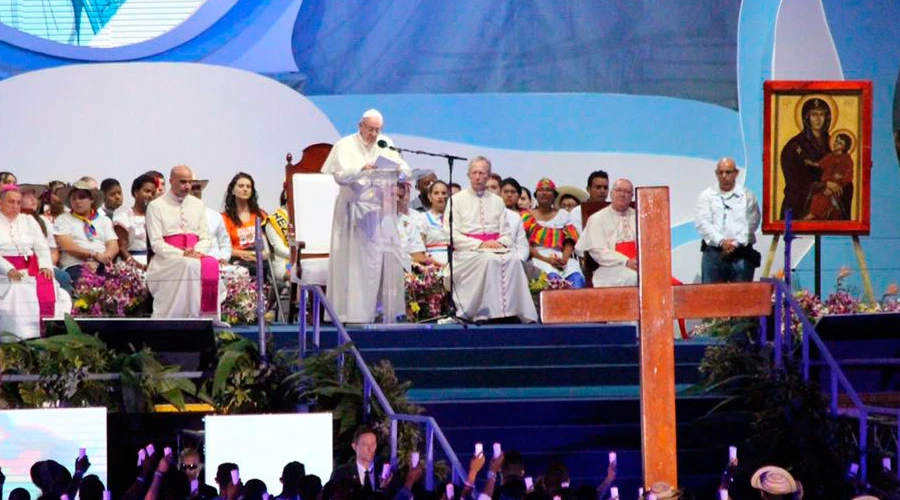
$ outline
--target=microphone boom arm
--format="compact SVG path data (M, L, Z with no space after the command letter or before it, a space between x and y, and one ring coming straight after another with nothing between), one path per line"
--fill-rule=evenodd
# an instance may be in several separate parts
M425 151L407 149L398 147L391 145L384 139L377 140L377 145L382 148L386 148L398 152L404 152L412 154L421 155L444 158L450 160L467 161L467 158L446 154L429 152Z

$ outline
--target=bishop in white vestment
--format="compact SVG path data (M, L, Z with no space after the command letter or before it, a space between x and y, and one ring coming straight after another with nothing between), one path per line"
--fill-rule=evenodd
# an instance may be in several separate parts
M483 157L477 157L470 161L468 174L471 186L453 196L451 206L453 221L453 299L459 315L473 321L510 317L517 317L523 322L537 322L537 313L528 286L528 282L519 255L516 251L506 206L500 197L486 190L486 183L490 173L490 161ZM444 217L444 226L449 230L450 217Z
M52 263L47 240L36 220L30 215L20 213L21 194L17 190L15 185L5 185L0 192L0 332L10 332L21 338L34 338L40 336L40 319L61 318L73 308L70 296L60 288L53 278Z
M382 156L399 164L401 172L410 175L410 169L395 151L377 145L382 140L391 145L390 140L382 134L383 118L377 110L368 110L361 119L358 132L340 139L333 147L322 168L322 172L332 174L340 187L333 213L333 225L328 267L327 296L342 323L370 323L375 320L382 290L391 295L390 305L380 304L394 310L382 310L385 320L390 321L405 312L402 258L395 214L386 213L385 207L395 205L384 201L383 195L388 191L380 188L376 160ZM395 178L390 183L389 189L394 190Z
M206 208L202 201L190 195L192 174L187 166L175 166L170 175L171 190L148 204L146 219L146 229L153 254L148 267L147 276L148 287L154 299L152 317L157 318L194 318L201 317L219 319L219 307L225 296L225 287L219 278L219 264L217 259L208 255L211 243L206 214Z
M614 186L612 201L610 205L592 215L585 224L584 230L576 244L576 251L589 253L599 266L593 273L592 281L593 287L610 287L633 286L637 285L636 236L636 211L629 206L633 193L633 186L628 180L618 179Z

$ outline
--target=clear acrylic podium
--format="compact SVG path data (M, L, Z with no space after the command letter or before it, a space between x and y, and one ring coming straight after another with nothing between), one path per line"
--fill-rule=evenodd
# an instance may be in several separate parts
M400 174L399 169L375 169L367 172L365 176L369 182L365 183L358 199L364 210L372 210L365 215L368 227L367 234L376 251L376 258L381 261L381 283L359 283L359 286L367 286L378 287L378 304L382 323L396 323L405 313L405 292L402 248L397 226L397 185Z

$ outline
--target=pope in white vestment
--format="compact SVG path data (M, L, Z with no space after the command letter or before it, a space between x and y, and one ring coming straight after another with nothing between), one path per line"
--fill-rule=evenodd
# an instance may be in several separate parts
M388 298L389 304L381 304L382 308L393 308L381 311L385 320L390 322L405 312L403 274L401 265L403 261L397 229L395 203L386 203L382 195L389 191L393 194L397 179L383 176L374 166L379 156L392 160L407 177L411 174L409 168L397 153L386 147L379 147L377 142L382 140L391 145L390 140L381 134L384 118L375 110L369 110L361 118L358 133L340 139L333 147L322 168L322 172L332 174L340 189L334 206L332 235L328 266L327 297L342 323L372 323L376 317L380 298Z
M40 319L59 318L73 309L70 296L60 288L53 278L53 268L48 243L38 223L31 215L21 214L19 202L21 195L14 187L4 186L5 190L0 193L0 257L0 332L10 332L21 338L34 338L40 336Z
M486 158L477 157L470 161L468 175L472 186L453 195L451 206L453 221L453 298L458 314L467 319L477 321L496 318L517 317L524 322L537 322L537 313L528 286L528 282L519 255L516 251L507 210L503 201L500 197L486 190L485 185L490 172L490 162ZM444 226L449 230L449 217L444 217Z
M206 214L206 208L202 201L190 194L192 174L187 166L176 166L170 175L171 189L148 205L146 217L146 229L153 254L148 267L147 276L148 287L154 299L152 317L157 318L191 318L204 317L219 318L219 307L225 296L225 287L219 278L218 260L208 255L211 244Z

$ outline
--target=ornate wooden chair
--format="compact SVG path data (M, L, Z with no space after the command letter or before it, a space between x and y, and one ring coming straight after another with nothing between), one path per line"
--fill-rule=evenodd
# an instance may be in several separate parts
M609 201L588 201L581 204L581 214L582 218L581 223L582 228L586 227L587 221L590 216L609 205ZM594 272L599 266L593 258L585 251L583 259L583 271L586 282L586 287L593 287L592 282L592 276Z
M325 161L332 148L331 144L319 143L305 147L299 162L294 165L291 153L286 154L285 181L287 200L287 208L293 236L291 261L294 269L291 294L292 299L288 321L293 321L297 312L297 284L313 284L325 286L327 281L328 263L328 256L330 249L333 209L338 189L332 175L320 173Z

